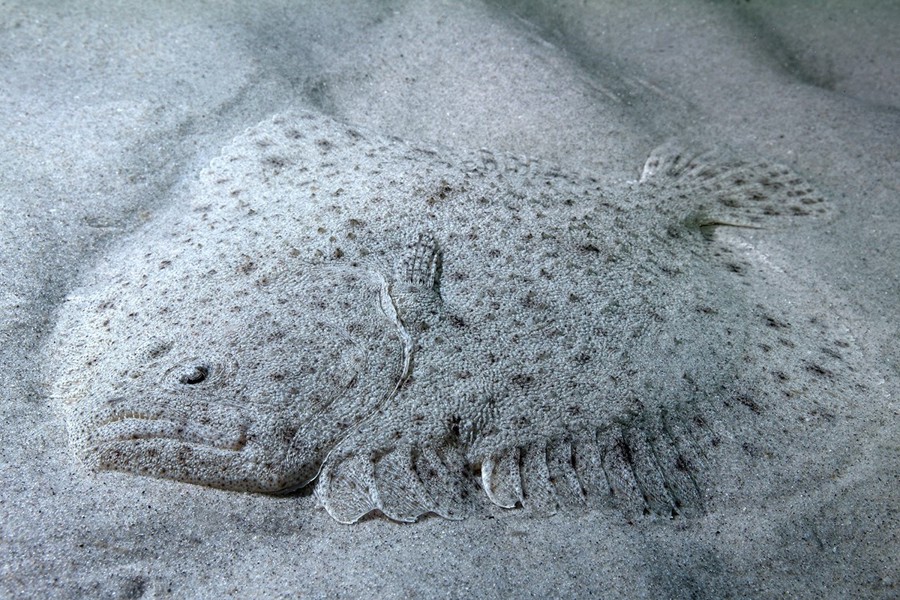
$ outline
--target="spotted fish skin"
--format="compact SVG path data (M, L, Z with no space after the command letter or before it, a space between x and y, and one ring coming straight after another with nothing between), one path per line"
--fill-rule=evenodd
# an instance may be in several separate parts
M58 364L51 393L64 408L73 447L83 462L96 469L113 469L230 489L281 493L315 481L317 495L334 519L352 523L374 511L403 522L431 513L453 518L472 512L482 496L501 507L525 506L541 512L611 500L631 519L650 514L673 516L700 512L712 491L702 472L724 439L734 441L790 385L794 396L841 368L840 340L823 326L813 334L819 355L801 359L790 352L815 326L781 321L782 314L759 302L767 285L752 263L718 237L720 228L763 227L827 214L827 205L805 182L784 168L661 147L648 159L640 181L614 187L528 159L489 153L440 152L365 133L312 113L288 113L264 122L240 136L202 173L190 207L174 206L111 254L63 306L48 361ZM760 357L766 345L780 361L781 381Z

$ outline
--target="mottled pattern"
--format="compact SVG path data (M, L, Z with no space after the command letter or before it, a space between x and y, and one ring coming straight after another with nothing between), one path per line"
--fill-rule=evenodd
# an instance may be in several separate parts
M63 308L50 352L57 369L52 394L63 405L76 454L88 465L238 490L278 492L315 482L317 495L333 518L350 523L374 511L407 522L427 513L460 517L488 499L500 507L524 506L540 512L612 501L629 519L652 513L669 517L700 512L718 485L704 474L720 451L753 454L756 422L774 423L802 403L811 387L827 387L838 406L842 389L854 385L847 366L852 344L822 320L798 320L787 312L787 292L773 293L760 268L720 239L721 228L770 226L774 237L827 210L820 196L785 168L662 147L648 159L640 181L614 188L525 159L500 154L436 152L361 132L320 116L304 113L277 116L240 135L202 174L191 206L174 206L112 252Z

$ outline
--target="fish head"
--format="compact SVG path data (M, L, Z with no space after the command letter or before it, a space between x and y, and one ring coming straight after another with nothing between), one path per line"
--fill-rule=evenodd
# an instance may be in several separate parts
M71 442L82 462L97 470L117 470L230 489L271 492L295 489L314 479L327 452L392 394L402 372L403 348L395 326L381 310L379 281L364 269L306 268L300 273L284 271L242 279L227 277L213 285L179 287L163 281L146 283L138 293L115 284L84 302L89 308L70 330L84 368L65 372L56 385L65 409Z

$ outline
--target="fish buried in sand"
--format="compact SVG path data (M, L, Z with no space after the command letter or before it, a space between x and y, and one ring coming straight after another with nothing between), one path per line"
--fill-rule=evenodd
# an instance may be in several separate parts
M404 522L429 513L459 517L486 503L546 512L601 501L616 504L628 517L688 515L702 511L718 485L703 469L714 468L716 452L743 452L758 423L796 409L808 390L826 381L835 398L849 385L849 344L826 323L792 318L758 268L720 237L735 227L777 228L826 214L826 204L808 185L783 167L661 148L650 156L639 181L612 187L535 162L491 153L438 152L368 134L311 113L290 113L270 119L239 136L202 174L190 206L173 206L112 252L62 307L47 361L54 366L52 392L65 412L72 446L85 465L235 490L277 493L314 483L316 494L333 518L351 523L374 511Z

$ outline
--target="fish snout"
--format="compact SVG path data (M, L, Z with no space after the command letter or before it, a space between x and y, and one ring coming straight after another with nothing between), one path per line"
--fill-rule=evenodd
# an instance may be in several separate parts
M91 447L108 443L158 439L176 440L187 443L233 451L241 450L247 442L248 415L236 407L205 402L164 397L144 398L132 398L116 394L95 401L92 405L83 407L71 422L77 425L70 430L83 446Z

